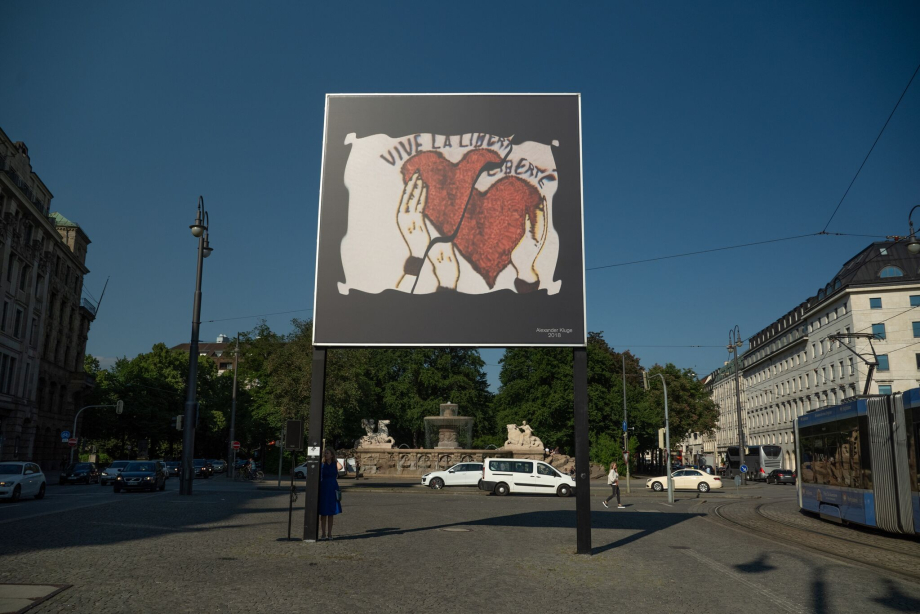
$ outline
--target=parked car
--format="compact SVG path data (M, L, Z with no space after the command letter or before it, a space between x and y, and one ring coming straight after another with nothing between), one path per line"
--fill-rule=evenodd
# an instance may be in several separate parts
M796 473L790 470L780 469L775 469L768 474L766 481L767 484L773 483L774 484L791 484L795 485L797 476Z
M130 461L119 460L121 461L114 461L106 468L102 470L100 478L100 483L103 487L114 482L118 474Z
M211 474L208 469L207 463L205 459L193 459L193 477L198 478L207 479Z
M43 499L46 489L46 479L40 467L36 463L22 462L2 462L0 466L0 499L9 499L16 502L23 496L33 496L37 499Z
M59 484L70 484L83 483L87 484L98 483L102 479L95 463L87 462L72 463L60 473Z
M165 463L168 477L179 477L180 473L181 463L178 461L168 461Z
M211 465L215 473L224 473L227 469L227 464L225 461L217 459L212 459L208 461Z
M575 492L575 480L573 476L564 475L548 464L538 461L501 458L485 458L479 484L479 489L501 496L511 493L529 493L554 494L566 498Z
M164 461L131 461L116 478L113 491L117 493L123 490L164 490L167 477L166 467Z
M421 481L421 485L427 485L434 489L440 489L446 486L477 486L482 477L483 463L460 463L446 470L431 472L422 476Z
M708 492L712 489L718 489L722 488L722 482L720 477L711 475L699 470L691 469L682 469L671 474L674 490L697 490L704 493ZM647 479L646 487L654 491L659 492L667 489L667 480L666 476Z
M347 477L350 472L354 477L355 473L356 467L354 458L336 458L337 462L342 466L342 469L338 471L338 477L341 478ZM296 479L305 479L307 472L307 461L294 468L294 474Z

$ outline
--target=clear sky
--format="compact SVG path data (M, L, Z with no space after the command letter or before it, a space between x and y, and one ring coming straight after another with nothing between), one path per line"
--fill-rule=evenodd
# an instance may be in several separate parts
M0 128L29 146L34 169L54 193L53 208L81 225L91 239L86 286L97 298L107 277L111 280L87 347L108 365L116 356L141 354L160 340L170 345L189 341L197 245L188 231L201 193L210 212L212 257L205 262L203 321L311 308L325 93L354 92L578 92L582 94L586 265L597 266L821 231L920 61L920 4L873 2L606 2L592 3L416 2L254 3L250 2L44 3L5 1L0 22ZM729 328L737 324L748 337L817 291L872 238L824 236L587 272L588 324L618 349L632 349L647 364L670 361L703 374L723 364ZM911 87L828 230L875 235L907 234L907 213L920 199L920 76ZM251 328L256 318L202 324L202 340ZM303 312L266 317L281 332ZM483 352L494 366L502 351ZM499 367L488 367L494 385Z

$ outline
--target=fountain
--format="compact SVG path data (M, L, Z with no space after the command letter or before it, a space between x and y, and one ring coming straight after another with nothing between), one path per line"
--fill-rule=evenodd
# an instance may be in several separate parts
M472 431L473 417L458 416L458 405L451 403L440 404L440 416L429 416L424 418L425 430L426 448L432 449L432 434L436 432L438 436L438 441L436 449L459 449L463 447L469 450L472 446ZM460 445L459 439L462 434L464 446Z

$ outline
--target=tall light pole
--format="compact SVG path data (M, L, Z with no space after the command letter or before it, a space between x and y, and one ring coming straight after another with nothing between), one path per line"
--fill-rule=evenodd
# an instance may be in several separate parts
M623 421L624 443L624 458L626 465L626 477L627 493L630 494L630 478L629 467L628 444L627 412L626 395L626 384L625 361L625 352L621 354L622 362L622 376L623 398L623 408L624 416Z
M672 471L670 457L669 426L668 405L667 386L663 374L659 373L656 376L660 377L664 388L664 402L665 424L666 467L668 499L668 503L674 504L674 494L672 476Z
M738 364L738 354L743 343L739 328L737 325L730 331L728 348L729 354L733 356L733 365L735 377L736 398L739 442L738 451L739 472L741 475L742 485L746 485L746 477L745 473L740 471L740 466L744 464L745 451L742 419L743 415L740 386L740 372Z
M236 348L234 352L233 372L233 383L231 407L231 416L228 445L228 452L227 457L230 464L230 469L227 474L231 479L235 477L236 451L233 445L235 438L235 417L236 411L237 389L238 359L240 351L239 333L237 333Z
M208 214L204 207L203 196L199 196L198 207L195 223L189 227L193 236L198 238L198 246L196 287L193 304L193 316L189 355L189 370L187 396L185 406L183 440L182 463L180 478L180 495L191 495L194 476L193 468L195 433L197 418L197 382L198 348L201 302L201 290L203 259L209 256L212 250L208 242Z

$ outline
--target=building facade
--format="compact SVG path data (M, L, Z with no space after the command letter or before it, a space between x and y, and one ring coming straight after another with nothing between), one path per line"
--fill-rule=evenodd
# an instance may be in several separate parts
M920 257L911 255L902 242L875 242L848 261L832 279L814 295L753 336L742 358L745 416L748 427L745 431L746 445L781 445L784 468L795 469L793 430L795 418L811 411L863 394L869 370L867 361L879 363L868 388L868 394L885 394L920 386ZM871 335L875 338L844 338L853 333Z
M217 338L216 342L199 342L198 347L199 357L206 357L212 361L217 367L219 375L233 371L233 352L235 348L235 340L231 340L227 335L220 334ZM183 352L187 354L190 349L190 343L184 343L172 347L171 350Z
M0 460L28 460L38 463L46 470L57 466L70 449L61 440L61 432L72 430L74 416L91 381L83 371L83 362L89 328L95 317L96 305L82 297L83 278L89 271L85 264L89 239L80 227L63 216L50 210L52 194L33 170L26 144L13 141L0 129L0 298Z

